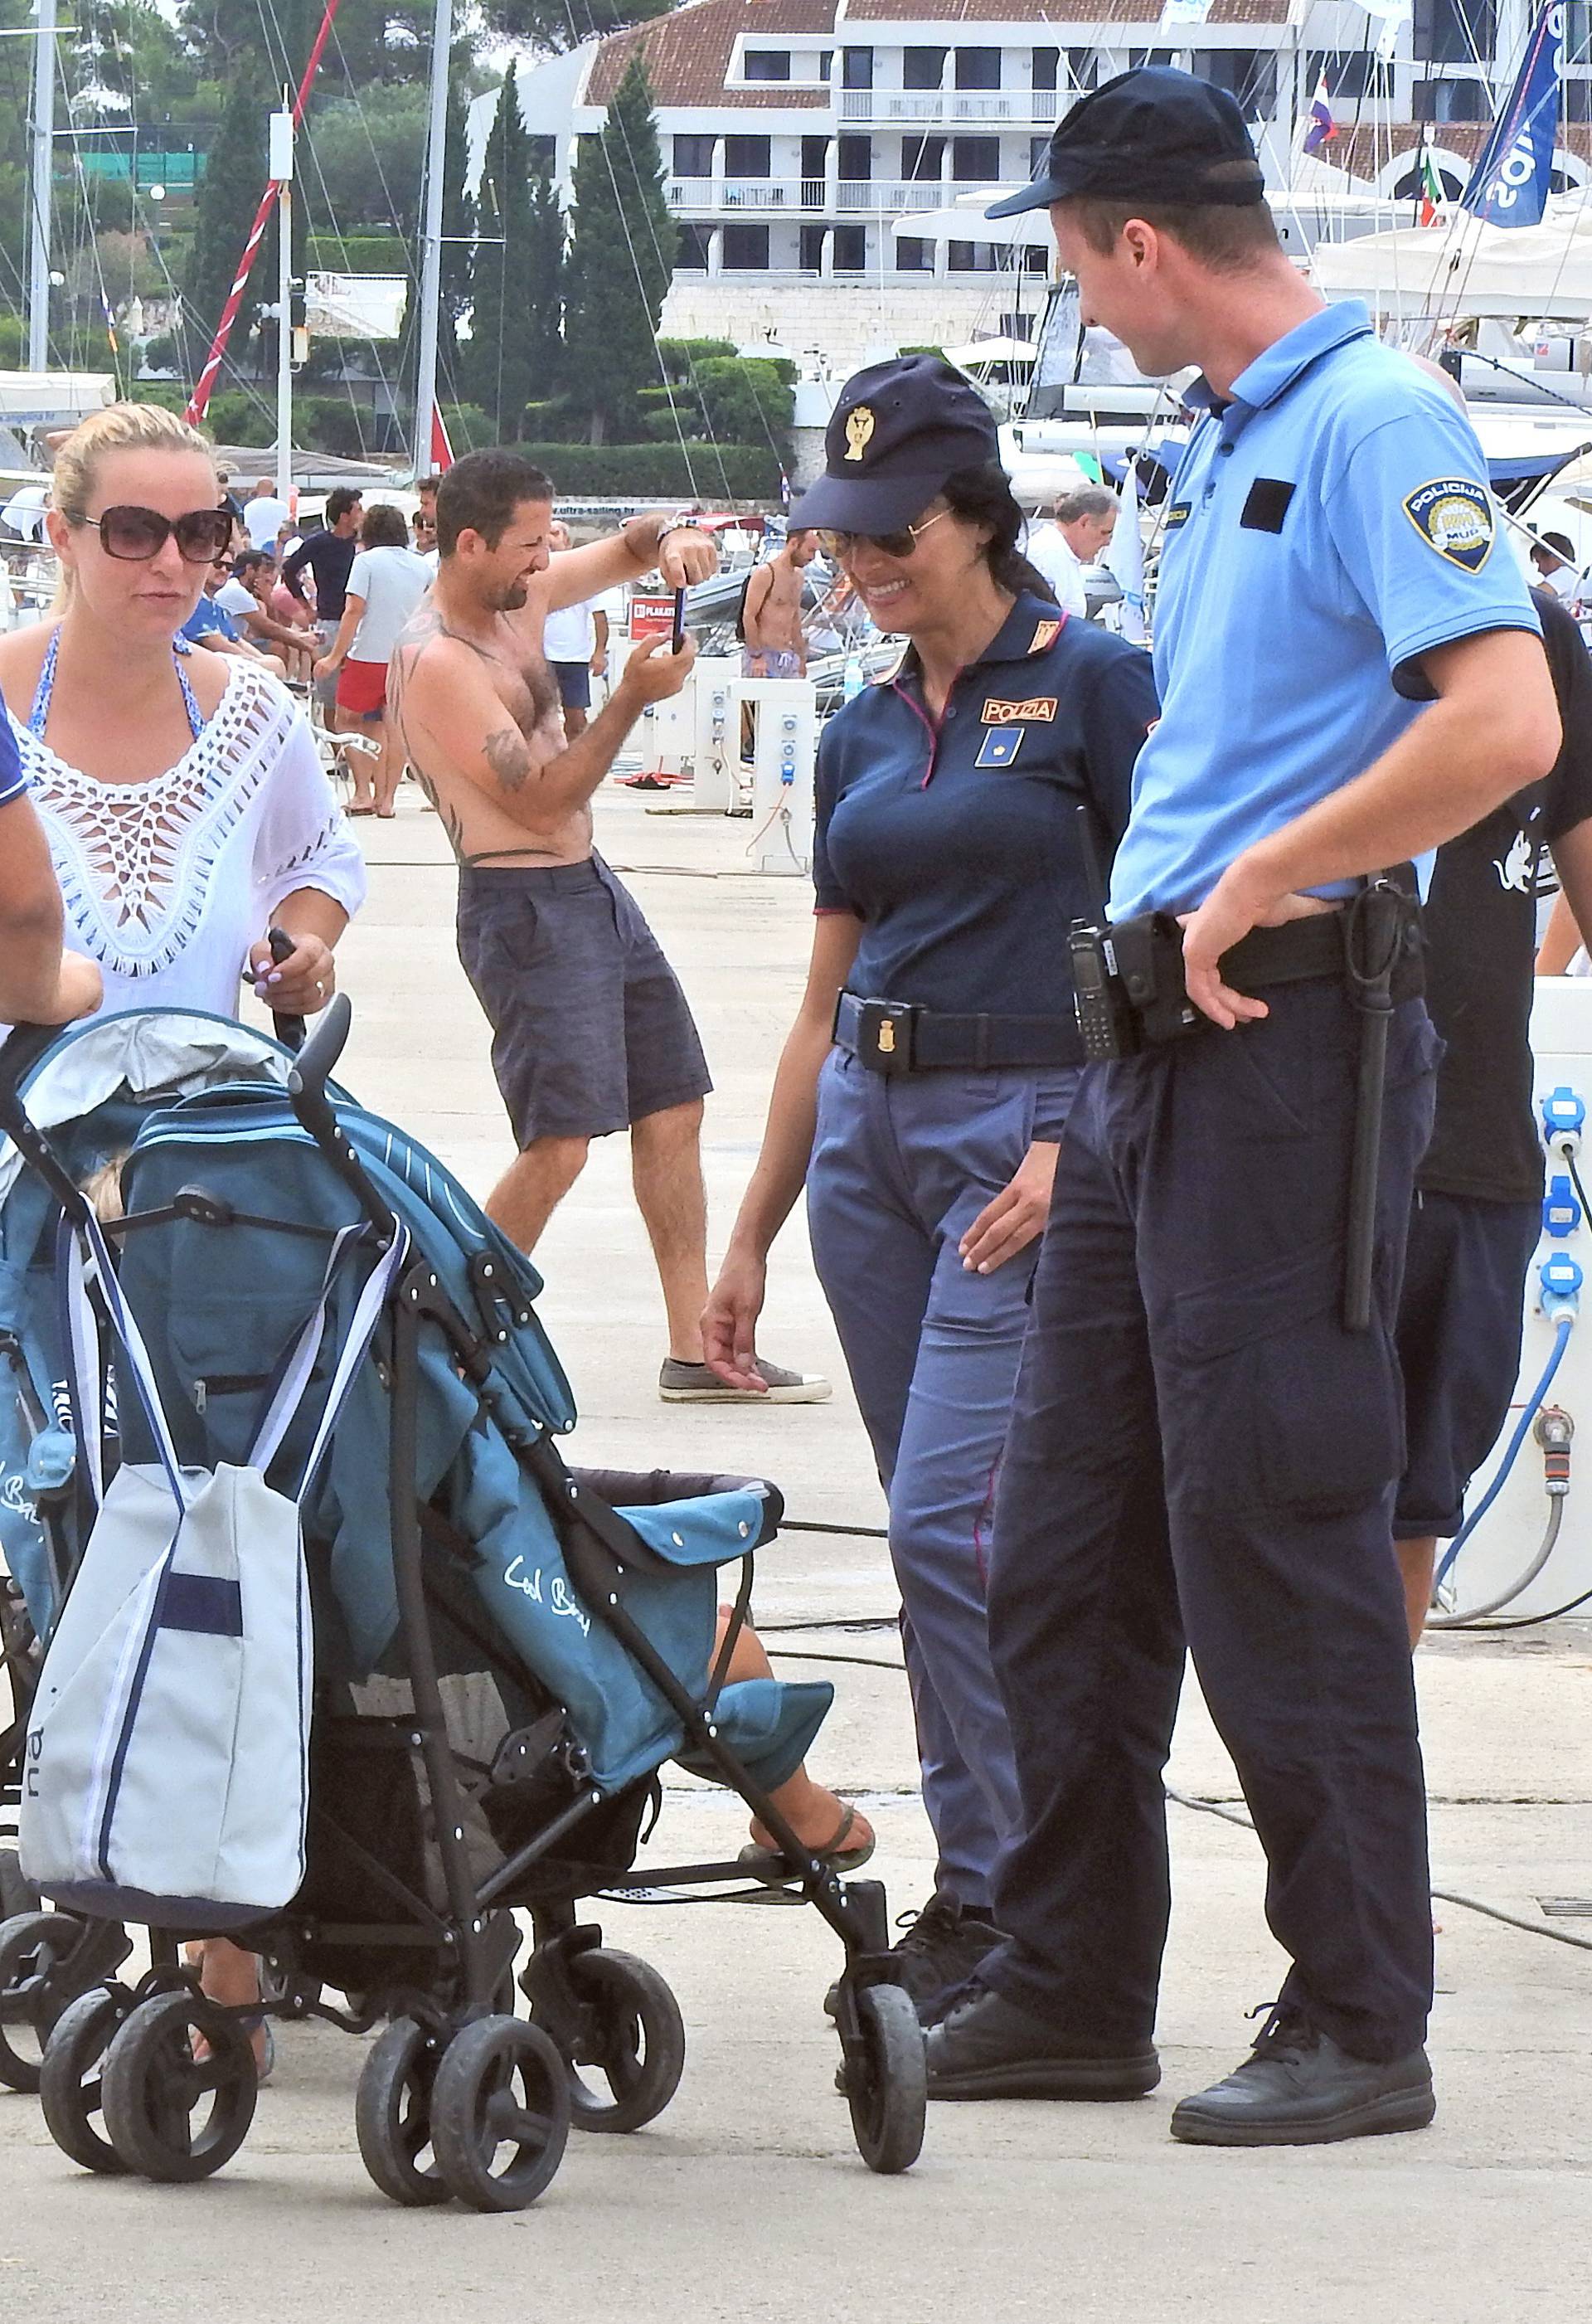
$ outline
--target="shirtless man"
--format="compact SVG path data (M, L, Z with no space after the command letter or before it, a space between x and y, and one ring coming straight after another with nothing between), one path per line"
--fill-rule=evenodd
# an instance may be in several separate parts
M437 490L438 577L393 650L388 709L404 754L442 818L460 866L459 955L493 1031L492 1065L520 1151L486 1204L490 1215L528 1252L585 1162L590 1139L630 1130L633 1182L662 1283L669 1333L659 1392L669 1401L761 1401L724 1388L703 1361L699 1319L706 1299L704 1191L699 1154L704 1097L712 1084L685 996L636 904L594 849L591 800L640 711L682 689L695 650L671 654L668 638L637 643L607 703L576 740L565 741L558 695L540 642L546 614L657 569L671 588L709 576L718 558L705 533L650 516L633 518L614 538L551 558L552 484L511 451L469 454L448 469ZM814 1401L830 1394L827 1382L767 1367L773 1401Z
M768 678L800 677L805 672L805 651L802 621L803 572L816 552L816 534L798 531L771 558L754 567L748 577L741 607L741 628L744 648L743 675Z

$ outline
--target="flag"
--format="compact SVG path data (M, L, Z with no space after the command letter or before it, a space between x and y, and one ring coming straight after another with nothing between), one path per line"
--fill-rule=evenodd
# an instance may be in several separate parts
M1113 534L1102 562L1121 588L1120 634L1135 644L1146 644L1149 639L1146 615L1146 588L1143 544L1135 461L1131 458L1127 462Z
M1200 24L1205 22L1210 12L1214 0L1164 0L1159 22L1163 26L1180 23Z
M1541 221L1549 191L1559 113L1559 88L1564 14L1560 0L1551 0L1538 14L1514 86L1498 115L1460 200L1463 208L1490 224L1506 228L1536 226Z
M439 474L446 473L452 466L455 457L440 406L434 402L432 407L430 436L430 460L433 470Z
M1422 145L1420 170L1420 226L1429 226L1438 222L1438 213L1447 196L1429 149Z
M1303 152L1311 156L1320 154L1327 144L1338 133L1338 127L1331 114L1324 72L1319 78L1310 113L1310 126L1303 142Z

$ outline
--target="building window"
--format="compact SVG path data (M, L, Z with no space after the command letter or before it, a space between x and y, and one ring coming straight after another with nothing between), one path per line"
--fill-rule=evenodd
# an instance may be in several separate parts
M834 51L831 49L819 51L817 58L817 79L827 84L832 76Z
M1268 117L1276 110L1277 61L1275 52L1245 49L1194 51L1191 63L1194 74L1231 95L1244 111L1247 118Z
M927 240L916 237L899 236L895 240L897 272L913 273L933 273L933 246Z
M1567 79L1563 85L1564 118L1568 121L1585 122L1592 119L1592 83L1585 79Z
M676 134L672 141L674 175L678 178L710 178L713 173L713 151L715 141L711 135Z
M768 271L769 263L769 228L765 225L727 225L722 230L722 253L723 268L732 272Z
M826 228L819 225L803 225L799 230L799 265L802 272L816 274L823 272L824 245Z
M556 174L557 164L556 134L528 134L525 142L528 164L531 171Z
M1035 91L1053 91L1057 88L1060 52L1056 47L1035 48L1031 55L1031 86Z
M1369 50L1352 51L1314 51L1307 54L1307 84L1311 92L1324 78L1330 100L1358 101L1375 94L1377 60Z
M910 182L938 181L943 174L945 139L940 135L904 136L902 140L902 177Z
M980 47L955 50L954 58L954 87L960 90L998 90L1002 85L1002 56L999 48Z
M874 52L871 48L847 47L842 50L842 85L844 89L865 90L872 88Z
M1493 119L1494 106L1491 94L1486 83L1469 77L1414 82L1413 88L1413 115L1415 122L1435 124L1468 124L1488 123Z
M952 242L948 245L948 261L951 271L957 272L981 272L999 271L1005 252L989 244Z
M1587 0L1564 0L1565 27L1562 60L1566 67L1585 66L1592 62L1592 8Z
M837 225L833 228L832 269L835 274L854 274L865 272L867 265L867 229L860 225Z
M858 182L870 180L872 173L872 138L867 135L841 135L837 141L837 170L840 180Z
M702 224L683 224L677 227L678 240L676 265L678 270L707 272L709 266L709 251L713 228Z
M1081 92L1091 91L1097 86L1099 78L1099 53L1091 49L1072 49L1066 51L1067 87Z
M954 181L962 184L994 184L1000 180L1000 145L998 136L959 135L952 140L952 175Z
M946 51L940 47L910 47L903 51L903 88L907 90L937 91L942 88Z
M728 135L724 140L724 175L728 178L752 179L768 179L770 174L770 139L766 135Z
M1044 169L1048 160L1051 139L1049 134L1039 134L1029 137L1028 173L1030 180L1038 177Z
M774 82L788 82L791 78L791 51L772 50L748 50L743 56L743 77L746 81Z
M1172 63L1174 51L1164 49L1129 49L1129 69L1136 69L1146 67L1165 67Z
M1496 11L1494 0L1414 0L1412 30L1412 54L1417 60L1431 62L1473 63L1492 57L1496 42Z

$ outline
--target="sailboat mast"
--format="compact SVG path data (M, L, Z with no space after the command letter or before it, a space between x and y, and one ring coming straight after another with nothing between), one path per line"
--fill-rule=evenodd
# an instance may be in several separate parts
M270 172L277 191L279 273L277 327L277 497L291 505L292 460L292 185L294 168L294 116L291 109L291 91L283 87L281 110L270 115Z
M32 94L32 223L29 301L29 366L38 373L48 368L50 304L51 190L57 59L57 0L37 0L38 32L35 45Z
M422 257L419 282L419 347L414 430L414 460L417 477L431 468L437 385L447 97L452 42L452 0L437 0L434 17Z

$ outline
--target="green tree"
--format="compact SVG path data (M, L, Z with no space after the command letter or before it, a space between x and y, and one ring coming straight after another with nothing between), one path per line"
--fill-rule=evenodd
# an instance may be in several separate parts
M471 337L458 364L466 395L489 413L502 440L516 439L521 432L524 405L547 384L537 373L535 351L540 340L534 272L538 252L526 135L514 74L505 78L485 152L478 203L478 239L474 264Z
M664 175L649 81L640 51L633 54L598 135L582 138L575 166L565 303L566 383L572 401L590 417L590 441L600 445L631 422L636 392L659 376L656 334L678 240L664 196Z
M184 368L191 376L202 363L234 281L245 240L258 207L269 164L267 117L270 101L269 85L256 62L246 58L241 64L204 171L184 299ZM262 246L233 334L229 363L235 369L256 320L267 272L268 250Z
M550 171L544 167L536 170L531 178L526 270L531 325L527 343L533 376L533 395L546 399L559 383L564 352L562 334L566 263L566 229L564 215Z
M565 52L586 41L671 13L677 0L484 0L480 11L484 30L492 38L531 49Z

